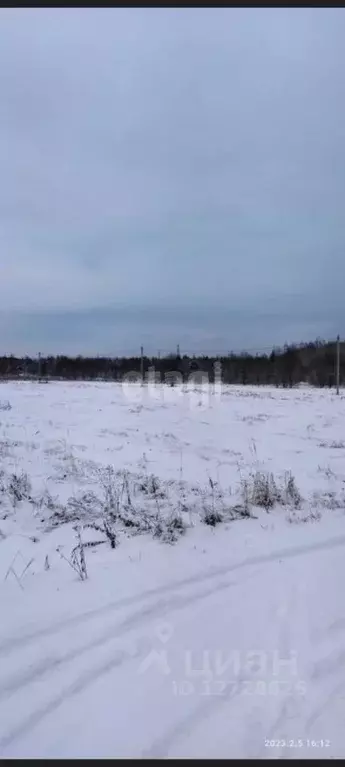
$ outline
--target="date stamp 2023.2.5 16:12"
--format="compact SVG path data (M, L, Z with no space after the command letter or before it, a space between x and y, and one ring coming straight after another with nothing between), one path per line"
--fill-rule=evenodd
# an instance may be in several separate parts
M265 747L270 748L274 748L278 749L285 748L307 748L316 749L329 748L331 744L330 740L322 738L312 739L307 738L285 739L271 739L265 738Z

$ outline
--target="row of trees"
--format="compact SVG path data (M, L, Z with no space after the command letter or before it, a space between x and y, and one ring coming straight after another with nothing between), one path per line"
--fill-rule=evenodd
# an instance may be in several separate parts
M299 383L304 382L321 387L335 385L336 343L318 340L312 343L286 346L282 349L275 349L269 354L231 354L221 357L176 355L172 354L162 358L154 357L150 358L130 357L113 358L107 357L87 357L49 356L41 359L28 357L20 358L12 355L0 357L0 378L40 377L44 379L60 378L70 380L84 380L103 379L120 381L130 374L135 372L139 377L143 369L145 379L153 367L158 380L174 382L180 373L183 381L187 381L193 373L196 380L204 373L212 383L214 379L214 363L220 362L223 383L242 384L272 384L278 386L291 387ZM340 344L340 382L345 381L345 344Z

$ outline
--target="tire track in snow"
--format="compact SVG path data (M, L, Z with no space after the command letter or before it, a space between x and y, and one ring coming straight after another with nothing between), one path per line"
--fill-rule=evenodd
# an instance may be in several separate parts
M229 686L221 696L208 696L188 714L184 716L170 728L153 742L150 746L142 751L141 758L168 758L171 747L193 729L201 724L204 720L209 718L216 713L219 708L232 701L240 695L240 687L241 683L248 680L248 676L239 675L237 688L233 689Z
M345 688L345 680L344 678L334 686L329 694L322 702L315 706L308 718L306 722L305 728L307 733L309 733L311 728L314 724L328 707L336 702L338 696ZM344 710L345 708L345 701L344 703Z
M240 694L239 688L232 690L230 686L221 697L211 696L209 700L204 700L189 713L153 742L151 746L143 751L141 755L142 758L169 758L171 748L182 738L194 728L199 726L204 719L214 715L222 705L229 704ZM265 742L264 727L249 710L245 740L243 744L243 750L247 749L246 757L258 758L262 751L261 744ZM295 590L293 590L286 605L280 610L279 615L278 641L283 654L288 655L291 639L288 618L294 605ZM299 709L299 702L289 698L284 700L279 716L272 729L274 730L285 721L286 717L292 717L297 718ZM249 680L247 674L245 678L240 675L238 682ZM253 740L253 731L255 727L255 736ZM286 756L283 750L282 756Z
M216 578L251 566L269 563L281 559L293 558L302 555L345 546L345 536L338 537L310 545L303 545L281 550L264 555L257 555L231 565L225 565L215 568L204 574L199 573L182 580L166 585L150 589L140 594L122 598L80 614L71 616L32 632L22 633L18 635L9 637L0 642L0 655L7 655L33 641L58 633L68 627L78 626L103 614L107 614L125 607L142 603L151 597L160 594L168 594L195 583L199 584Z
M314 668L311 677L314 680L322 679L325 677L333 674L339 672L339 669L344 668L345 656L345 650L341 649L343 650L338 651L334 651L314 664Z
M4 683L0 683L0 698L19 691L22 687L39 679L46 675L49 671L53 671L62 665L72 661L93 650L98 649L109 642L117 639L143 623L147 619L151 619L156 616L164 617L167 613L171 614L223 590L237 585L237 581L227 582L216 584L210 589L194 593L185 598L181 595L177 595L169 601L163 599L159 602L149 606L144 610L129 616L120 623L114 624L101 636L58 657L45 659L32 668L26 673L20 674ZM146 651L152 650L151 644L146 644ZM250 577L255 577L255 573Z
M2 688L6 694L18 691L23 685L38 679L64 662L68 662L91 650L99 647L113 639L116 631L116 638L141 625L145 619L180 610L196 602L237 584L237 581L228 581L221 583L217 583L209 589L186 596L176 593L170 601L164 598L125 618L121 623L111 627L105 634L89 643L66 654L62 658L42 663L28 675L11 681ZM195 582L212 580L222 573L228 573L258 564L265 564L284 557L293 557L302 554L345 545L345 536L317 544L285 550L262 556L256 556L230 566L218 568L203 576L194 576L167 587L161 587L129 599L121 600L99 609L71 619L64 622L63 627L58 623L58 630L80 622L80 618L92 617L117 608L120 603L141 602L150 594L160 592L167 593ZM53 700L38 711L32 713L25 721L20 723L0 740L0 748L3 749L19 736L24 734L39 723L70 697L84 690L112 668L122 665L124 661L141 657L142 653L148 651L147 643L141 640L133 654L122 650L117 652L117 656L83 674ZM194 726L207 714L223 701L229 699L229 694L222 696L217 705L215 700L204 702L187 717L190 726ZM174 725L173 734L162 736L145 755L167 749L171 741L184 733L184 723ZM54 625L29 635L29 641L56 633ZM17 649L26 644L26 637L19 637L20 641L14 644ZM10 639L0 645L3 652ZM248 577L254 577L257 573L253 573Z
M268 740L288 738L286 730L287 725L291 725L291 720L297 724L289 737L293 739L297 739L296 731L304 742L304 746L299 753L301 759L307 758L308 750L306 744L306 738L319 737L320 725L315 734L315 725L318 721L329 708L336 705L341 701L345 715L345 681L344 670L345 650L336 646L326 655L320 658L318 645L324 640L332 639L330 644L334 644L334 633L342 632L345 626L345 619L338 618L325 629L315 631L310 635L312 646L316 651L316 658L311 658L311 667L308 676L309 693L307 697L286 698L281 705L279 715L274 721L266 737ZM295 758L297 755L294 749L279 748L274 750L274 758ZM257 758L267 756L267 749L263 748L257 752ZM332 757L327 750L327 758L334 758L334 744L332 744ZM342 676L335 685L334 678L335 674ZM325 681L329 691L326 694ZM301 727L298 723L303 723L303 732ZM321 688L317 686L321 682ZM314 699L318 699L316 705Z
M292 719L298 719L299 711L299 701L290 697L285 697L281 706L277 717L274 721L269 731L262 742L262 744L255 756L256 759L267 758L267 749L264 744L265 740L272 740L276 738L281 739L281 731L286 722ZM288 758L288 750L283 748L275 749L274 754L274 758Z
M278 619L278 636L277 638L278 648L283 657L287 657L292 646L291 628L289 620L290 616L294 614L295 608L295 601L298 596L296 584L290 592L288 600L280 603L279 609L274 611L273 616L275 620ZM262 747L267 737L268 737L263 725L253 717L254 728L250 720L248 723L242 748L245 753L246 748L251 752L246 755L254 758L258 758L266 752L267 757L267 749ZM300 703L291 703L291 699L285 697L280 708L280 713L273 727L274 730L286 721L288 710L291 718L291 707L294 706L294 714L296 717L296 706ZM286 758L286 748L275 749L275 758ZM273 739L273 734L267 739Z
M126 655L123 650L119 652L116 657L109 659L101 665L95 667L84 673L72 684L47 704L31 714L23 721L19 722L11 731L1 738L0 743L0 753L14 741L28 732L36 726L47 716L55 712L66 700L84 691L88 686L107 674L115 668L121 665L127 657L134 659L140 655L140 650L138 647L132 655Z
M47 704L31 714L0 739L0 753L15 740L28 732L36 726L45 718L55 711L67 700L84 690L114 668L122 666L126 662L141 658L152 649L152 643L138 636L136 640L137 646L133 652L126 650L117 650L117 656L93 668L89 671L80 675L76 681L67 687L57 696ZM81 648L72 651L61 658L52 660L49 664L42 663L29 674L23 677L19 677L1 688L1 693L7 695L12 692L18 692L24 684L31 683L57 668L63 663L73 660L86 652L101 646L114 638L112 626L111 631ZM193 594L184 599L182 595L177 595L175 599L169 602L164 602L162 615L180 610L232 586L238 585L236 581L231 582L227 581L200 593ZM121 624L123 634L130 627L134 627L139 617L141 622L143 615L139 613L131 616ZM151 617L156 611L157 604L147 607L146 617ZM255 577L256 571L248 577Z

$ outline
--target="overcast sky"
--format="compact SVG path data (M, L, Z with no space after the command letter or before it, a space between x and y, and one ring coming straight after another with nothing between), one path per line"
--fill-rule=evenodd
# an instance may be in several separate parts
M332 337L345 331L345 9L0 9L0 307L1 353L133 353L143 344L147 352L172 350L215 352Z

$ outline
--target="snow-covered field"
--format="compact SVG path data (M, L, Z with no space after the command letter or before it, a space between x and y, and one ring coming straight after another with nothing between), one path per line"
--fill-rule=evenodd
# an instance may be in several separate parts
M247 757L345 757L345 398L327 390L224 387L184 388L125 386L108 383L51 383L47 385L14 382L0 385L0 757ZM83 581L71 565L80 566L75 526L80 523L88 578Z

